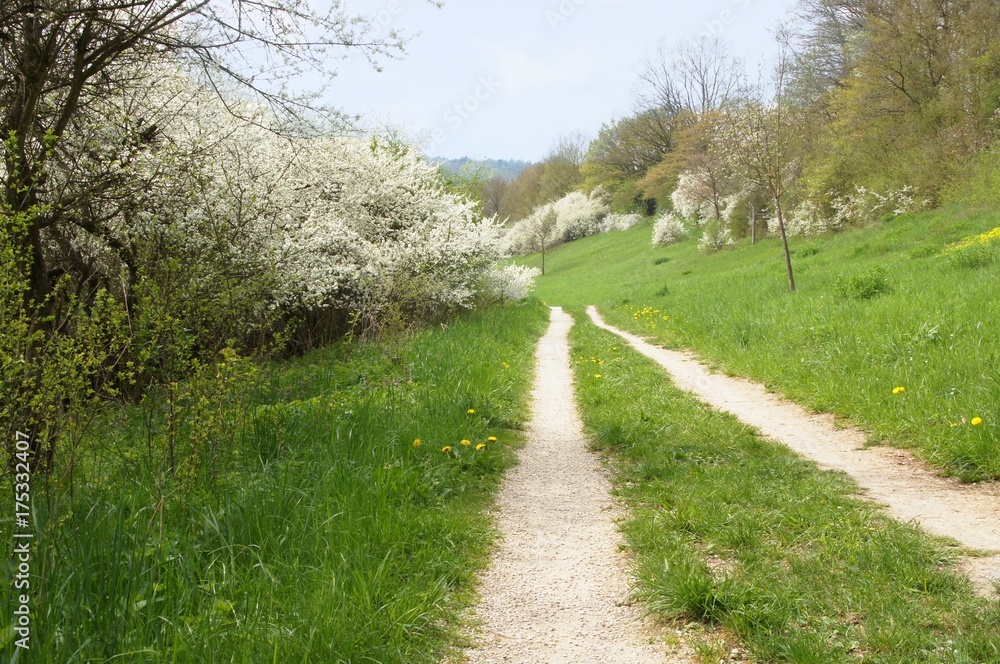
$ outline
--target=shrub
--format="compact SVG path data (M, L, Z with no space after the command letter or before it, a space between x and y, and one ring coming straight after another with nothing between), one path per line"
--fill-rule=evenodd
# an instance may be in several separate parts
M916 201L911 187L880 192L857 185L852 193L845 195L828 194L830 200L826 204L811 198L803 201L786 216L786 232L790 235L816 235L849 227L865 226L881 220L890 220L902 214L925 208L930 201Z
M492 299L506 301L518 301L526 298L534 287L536 278L542 273L539 269L516 265L508 265L504 266L495 266L487 272L485 276L486 282L483 289L484 294Z
M790 236L817 235L832 229L831 222L818 203L811 199L807 199L788 213L785 222L786 233Z
M998 252L995 246L987 244L975 244L947 253L947 261L950 266L960 269L976 269L986 267L994 263Z
M734 240L728 227L723 222L711 222L706 226L698 244L700 250L704 252L709 252L718 251L734 244Z
M836 288L839 295L843 298L857 300L869 300L884 294L889 294L893 291L887 271L882 266L876 266L858 275L848 278L842 278L837 281Z
M652 245L669 245L680 241L686 236L686 230L682 221L677 216L670 212L666 212L657 219L653 226L652 241Z

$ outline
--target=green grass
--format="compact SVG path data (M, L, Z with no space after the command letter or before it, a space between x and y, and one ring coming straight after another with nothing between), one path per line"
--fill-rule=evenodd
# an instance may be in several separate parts
M812 663L866 662L909 664L920 662L980 663L1000 661L1000 606L974 596L968 581L951 571L956 552L922 535L914 526L893 521L875 506L856 497L857 488L845 474L823 471L780 445L764 440L731 416L714 411L673 387L664 371L631 349L619 338L595 327L578 308L571 341L582 418L596 448L611 455L617 493L629 504L631 516L623 526L639 579L638 594L654 614L666 620L697 621L719 626L735 635L758 661ZM717 655L719 649L710 642L699 649Z
M729 372L755 379L818 411L830 411L873 433L873 440L916 449L927 459L966 481L1000 477L1000 263L995 245L952 254L941 253L949 244L1000 226L998 211L948 208L899 218L868 229L817 238L791 238L799 292L788 292L780 243L769 239L752 248L745 240L731 250L705 256L692 240L667 248L650 247L650 225L575 241L549 253L546 276L539 281L538 297L553 305L597 304L608 323L651 337L667 346L691 348ZM970 425L977 416L985 421L980 427ZM896 387L906 387L905 393L893 394Z
M548 320L544 309L534 302L460 318L448 326L393 343L342 344L276 367L239 388L220 413L236 427L232 450L201 459L198 473L164 478L159 444L166 440L165 401L123 411L92 429L80 446L75 490L36 477L36 533L32 595L33 643L20 662L434 662L460 639L454 624L469 599L476 572L484 565L493 534L486 511L503 470L512 464L525 418L535 342ZM11 624L12 596L0 603L1 624ZM238 402L249 399L248 417L237 420ZM0 653L6 660L13 653L7 632ZM11 522L3 520L1 537L9 543ZM4 555L3 571L10 579L12 562ZM219 443L206 435L205 455ZM500 440L476 451L492 435ZM4 495L4 515L12 510ZM186 434L201 432L191 423Z

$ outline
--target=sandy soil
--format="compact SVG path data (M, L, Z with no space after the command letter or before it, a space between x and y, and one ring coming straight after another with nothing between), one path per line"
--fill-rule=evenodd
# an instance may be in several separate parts
M676 384L717 409L729 412L769 437L816 461L821 467L847 472L865 490L867 496L885 505L893 516L902 521L916 521L929 533L954 539L966 547L993 554L965 559L964 566L979 591L986 595L995 593L993 583L1000 580L1000 490L996 484L968 485L939 475L907 451L888 447L867 447L867 434L854 429L838 428L832 416L812 414L800 406L767 391L761 384L710 372L692 353L667 350L650 344L640 338L604 324L595 307L587 311L597 325L621 336L640 352L662 365L672 376Z
M515 662L621 664L690 661L689 651L668 648L652 626L643 622L639 609L630 605L627 563L620 550L620 536L613 519L615 506L599 461L587 450L582 426L575 406L567 334L574 321L560 309L552 309L552 324L537 349L537 371L533 394L533 415L527 444L520 456L520 464L506 476L497 500L497 525L503 537L480 587L481 601L474 614L481 627L474 638L478 646L465 652L466 661L474 663Z

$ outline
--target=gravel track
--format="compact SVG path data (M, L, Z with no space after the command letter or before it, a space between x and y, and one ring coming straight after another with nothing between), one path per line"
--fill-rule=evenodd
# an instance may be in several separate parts
M766 390L764 385L711 372L692 353L673 351L651 345L642 339L604 323L594 306L587 310L595 324L622 337L637 350L663 366L677 385L717 409L731 413L743 422L756 428L767 437L782 443L825 468L842 471L850 475L870 498L885 505L893 516L902 521L916 521L926 532L956 540L966 547L990 554L964 559L964 566L978 591L987 596L995 595L994 583L1000 580L1000 491L996 484L971 485L937 475L934 470L905 450L878 446L869 447L866 433L855 429L838 427L832 415L818 415Z
M474 614L481 626L474 638L478 645L464 652L465 661L473 663L520 662L556 663L635 664L691 661L690 652L683 645L671 651L629 600L628 564L620 549L621 538L613 519L615 504L599 460L588 450L574 400L568 334L574 320L559 308L552 308L550 329L540 342L536 355L537 370L533 391L533 415L519 465L507 474L497 499L497 525L503 537L480 586L481 601Z

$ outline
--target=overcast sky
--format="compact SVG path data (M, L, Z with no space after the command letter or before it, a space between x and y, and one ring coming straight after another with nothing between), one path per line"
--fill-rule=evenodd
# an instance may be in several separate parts
M421 0L353 0L346 5L353 12L376 16L384 29L397 29L412 37L404 59L384 62L384 71L377 73L361 58L354 56L340 65L340 73L330 89L329 100L350 114L362 114L370 126L389 125L422 142L425 152L432 156L540 160L558 136L577 130L592 138L603 123L630 113L636 76L644 57L661 41L670 44L712 33L732 42L737 53L746 58L755 70L760 59L774 54L774 29L796 0L702 0L697 2L656 0L447 0L440 10Z

